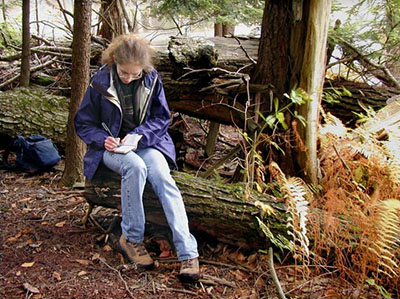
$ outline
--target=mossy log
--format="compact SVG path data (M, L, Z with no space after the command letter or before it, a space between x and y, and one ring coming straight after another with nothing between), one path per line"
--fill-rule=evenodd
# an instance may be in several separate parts
M174 172L173 176L182 194L190 223L191 230L195 233L201 232L218 239L219 241L244 248L266 248L268 241L260 230L256 216L260 217L275 236L282 235L287 237L286 221L287 217L283 203L270 196L253 192L247 201L244 195L245 188L243 184L229 184L199 178L180 172ZM120 176L103 167L97 173L93 181L86 184L84 196L91 206L101 206L120 210ZM163 211L157 198L149 185L145 187L144 200L147 221L157 226L167 226ZM261 203L270 206L275 210L275 214L267 216L262 212Z
M55 143L63 148L65 142L66 126L68 115L68 106L69 102L68 98L59 96L52 95L41 89L34 89L19 88L4 92L0 92L0 135L14 137L18 135L27 136L35 134L41 135L52 138Z

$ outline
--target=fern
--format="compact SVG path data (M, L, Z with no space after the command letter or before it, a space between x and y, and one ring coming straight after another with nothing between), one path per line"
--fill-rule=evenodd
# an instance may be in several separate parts
M399 276L400 273L399 268L398 261L394 253L396 248L399 248L400 244L399 235L400 237L400 218L398 214L400 210L400 201L395 199L386 199L378 209L377 232L377 240L372 245L370 249L376 256L379 268L377 270L391 277L392 275Z
M310 192L304 182L300 178L294 177L287 179L284 174L276 163L272 161L271 166L272 171L275 175L275 177L286 202L287 206L287 211L289 214L287 225L288 229L288 234L293 237L292 243L296 257L302 257L302 260L308 259L310 253L309 250L309 240L307 236L307 220L309 205L308 199L310 196Z

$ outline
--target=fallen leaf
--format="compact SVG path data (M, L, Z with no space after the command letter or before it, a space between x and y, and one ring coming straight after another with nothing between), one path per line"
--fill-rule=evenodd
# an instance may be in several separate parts
M29 201L33 198L29 197L25 197L27 198L23 198L18 201L20 202L24 202Z
M33 231L29 228L27 228L23 230L22 229L21 233L27 235L25 234L29 234Z
M61 281L61 274L55 271L56 272L53 272L52 276L54 277L52 278L58 279L56 280Z
M35 287L28 283L24 283L23 286L25 289L32 293L36 294L40 293L39 289Z
M36 294L31 297L34 299L39 299L43 296L40 294Z
M86 266L89 265L90 261L89 260L81 259L76 259L75 261L81 264Z
M91 257L92 261L94 261L98 259L100 259L100 254L99 253L95 253L92 257L92 259Z
M229 256L232 260L240 263L244 262L246 258L241 252L232 252Z
M249 275L243 271L241 270L234 270L236 271L231 271L231 272L235 277L237 281L247 281L249 277Z
M109 245L105 245L103 248L104 251L109 252L113 250Z
M80 271L78 274L78 276L82 276L87 274L87 272L85 271Z
M63 222L56 223L55 226L61 228L66 224L66 221L61 221Z
M162 251L159 256L161 258L168 258L173 256L173 255L171 250L167 250L169 251Z
M13 237L8 238L7 241L7 242L11 242L10 243L17 241L21 236L22 234L20 231L18 234Z
M42 241L38 241L37 243L33 243L28 245L33 248L37 248L41 246L43 243Z
M32 267L35 263L34 260L33 262L30 262L24 263L20 266L26 268Z

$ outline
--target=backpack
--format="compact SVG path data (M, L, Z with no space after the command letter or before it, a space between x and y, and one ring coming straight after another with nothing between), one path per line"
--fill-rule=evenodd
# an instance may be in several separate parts
M8 156L10 152L16 152L16 167L31 173L50 169L58 163L61 159L57 149L56 148L51 139L38 135L33 135L26 138L19 136L14 140L9 148L5 152L3 159L4 164L8 169L12 168L8 161Z

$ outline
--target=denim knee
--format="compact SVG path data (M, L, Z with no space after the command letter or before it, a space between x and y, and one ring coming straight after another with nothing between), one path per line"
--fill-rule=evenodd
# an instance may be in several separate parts
M123 164L121 166L121 176L122 178L126 178L134 176L139 177L147 177L147 169L146 165L142 159L125 159Z

